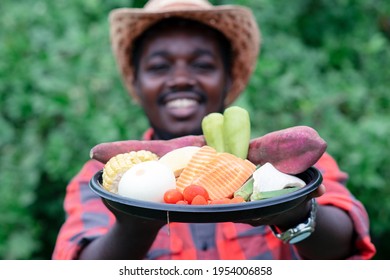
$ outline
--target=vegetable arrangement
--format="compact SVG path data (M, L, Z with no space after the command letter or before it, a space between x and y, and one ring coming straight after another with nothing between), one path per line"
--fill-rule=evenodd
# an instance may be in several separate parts
M255 165L247 160L244 160L228 153L217 153L215 149L206 145L201 148L190 160L187 166L180 175L176 183L176 188L181 191L184 191L185 187L194 184L204 187L208 192L211 199L221 198L231 196L238 186L241 186L252 174L256 167Z
M268 162L282 172L292 174L297 174L302 172L316 163L317 161L326 150L327 144L318 134L313 128L306 126L295 126L288 128L271 132L260 137L250 140L247 159L255 165L262 165ZM160 157L173 150L189 146L196 146L200 147L206 145L206 141L204 135L195 136L191 135L177 138L170 140L155 140L151 141L137 140L129 140L101 143L93 147L90 152L90 157L103 163L107 163L109 159L119 154L131 151L149 151Z
M107 190L133 198L166 203L199 205L246 202L268 198L285 194L305 186L305 182L293 175L303 172L314 164L326 150L326 143L313 128L305 126L298 126L272 132L255 139L250 140L250 121L248 112L244 109L237 106L228 107L223 113L212 113L204 117L202 123L203 135L197 136L187 136L170 140L138 141L134 140L103 143L91 148L90 157L106 164L103 170L103 187ZM148 161L152 161L159 164L147 164L153 165L154 171L137 166ZM140 167L135 172L134 166ZM132 173L131 177L126 173ZM135 191L135 185L139 190Z

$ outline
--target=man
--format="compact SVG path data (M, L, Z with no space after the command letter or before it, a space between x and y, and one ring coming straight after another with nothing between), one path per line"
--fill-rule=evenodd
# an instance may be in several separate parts
M111 208L92 193L88 186L89 179L104 166L94 160L89 161L68 186L65 207L67 219L60 232L53 256L54 259L257 259L370 259L376 252L368 233L368 217L361 203L355 199L343 185L347 177L327 153L315 165L323 172L323 184L314 195L317 199L309 199L293 209L265 220L254 220L241 223L196 224L170 223L169 232L165 223L147 220L122 213ZM211 6L208 2L199 0L164 0L149 2L144 9L117 9L110 15L113 48L124 83L132 96L143 108L151 126L145 135L146 140L161 139L165 140L187 135L201 134L201 119L210 112L221 112L236 99L247 83L254 67L260 44L260 34L252 14L248 9L237 6ZM278 239L282 233L299 226L315 228L313 233L294 244L284 243Z

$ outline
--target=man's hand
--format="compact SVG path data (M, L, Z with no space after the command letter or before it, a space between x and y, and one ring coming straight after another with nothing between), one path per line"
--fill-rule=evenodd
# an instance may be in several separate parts
M147 219L126 213L113 207L106 199L102 199L105 206L115 215L117 224L119 226L125 230L127 229L131 230L151 232L157 231L166 224L166 222L157 220Z

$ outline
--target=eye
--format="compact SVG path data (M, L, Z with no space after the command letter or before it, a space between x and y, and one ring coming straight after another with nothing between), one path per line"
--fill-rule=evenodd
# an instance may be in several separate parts
M167 59L162 55L152 55L151 57L145 60L144 67L145 71L151 74L159 74L164 73L170 69L171 65L170 61Z
M161 63L152 63L147 66L147 71L153 73L158 73L163 72L169 70L170 66L169 64L164 62L159 62Z
M215 69L216 67L214 63L207 61L197 61L192 64L195 69L202 71L211 71Z

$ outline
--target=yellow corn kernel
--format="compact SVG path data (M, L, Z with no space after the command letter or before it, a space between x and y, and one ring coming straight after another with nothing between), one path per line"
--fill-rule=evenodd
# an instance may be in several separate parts
M113 193L117 193L118 188L118 184L123 174L129 169L136 164L142 162L154 160L158 160L158 156L150 151L140 150L142 151L134 151L127 153L119 154L111 158L105 165L103 169L103 173L102 177L103 181L103 188Z

